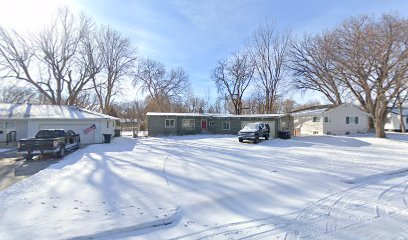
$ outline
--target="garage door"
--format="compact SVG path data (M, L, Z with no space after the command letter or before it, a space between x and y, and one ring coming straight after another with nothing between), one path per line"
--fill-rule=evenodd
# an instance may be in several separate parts
M268 123L270 127L270 132L269 137L271 138L275 138L276 136L275 121L263 121L264 123ZM260 121L242 121L241 124L241 129L248 123L253 123L258 122Z
M92 125L88 124L42 124L41 126L40 124L40 129L62 129L71 130L78 134L80 134L81 143L84 144L91 144L95 143L95 130L91 131L86 134L84 134L83 130L90 127Z

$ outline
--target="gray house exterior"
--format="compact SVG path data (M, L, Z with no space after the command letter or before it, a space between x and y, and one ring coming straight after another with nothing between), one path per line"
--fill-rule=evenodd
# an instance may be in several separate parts
M147 114L148 136L173 135L209 134L237 134L247 123L254 122L264 122L269 123L271 130L270 137L274 138L278 136L278 132L282 130L287 130L292 131L293 127L293 122L289 115L279 114L260 114L242 115L193 113L166 113L148 112Z

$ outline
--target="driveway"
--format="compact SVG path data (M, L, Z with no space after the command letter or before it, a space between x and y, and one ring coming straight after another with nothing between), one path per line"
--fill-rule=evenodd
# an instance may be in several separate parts
M240 144L235 137L213 136L189 136L162 138L152 138L142 142L150 147L152 153L162 153L166 159L165 171L171 190L175 194L182 213L180 222L172 226L130 239L299 239L355 239L356 235L361 239L391 239L403 236L408 237L406 216L408 216L408 165L406 159L408 155L408 134L397 140L372 138L371 135L351 136L321 136L294 138L290 140L281 140L277 139L254 144Z
M57 158L51 155L41 156L35 156L32 160L28 160L28 161L17 155L16 149L12 149L5 151L0 151L0 191L14 184L19 181L36 173L62 160ZM67 152L67 155L71 154L73 152Z

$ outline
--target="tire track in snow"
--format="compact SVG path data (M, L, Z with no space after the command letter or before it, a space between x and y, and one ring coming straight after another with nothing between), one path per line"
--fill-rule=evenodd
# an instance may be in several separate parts
M398 175L393 178L389 176L374 182L373 181L365 183L350 189L330 196L315 203L301 212L297 218L293 229L290 230L286 239L313 239L325 234L329 234L346 229L352 228L378 220L384 217L388 217L402 212L408 209L405 203L405 197L408 197L407 191L408 185L404 185L408 183L407 176ZM321 213L317 220L310 221L311 216L315 215L320 212ZM384 198L388 193L393 193L390 198ZM395 200L395 197L400 198L397 203L390 200ZM326 215L323 213L327 211ZM394 182L401 181L402 177L402 182Z

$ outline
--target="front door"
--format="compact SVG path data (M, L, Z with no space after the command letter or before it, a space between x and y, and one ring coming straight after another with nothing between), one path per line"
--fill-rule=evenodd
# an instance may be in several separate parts
M206 132L207 130L207 119L202 119L201 122L201 128L202 132Z

